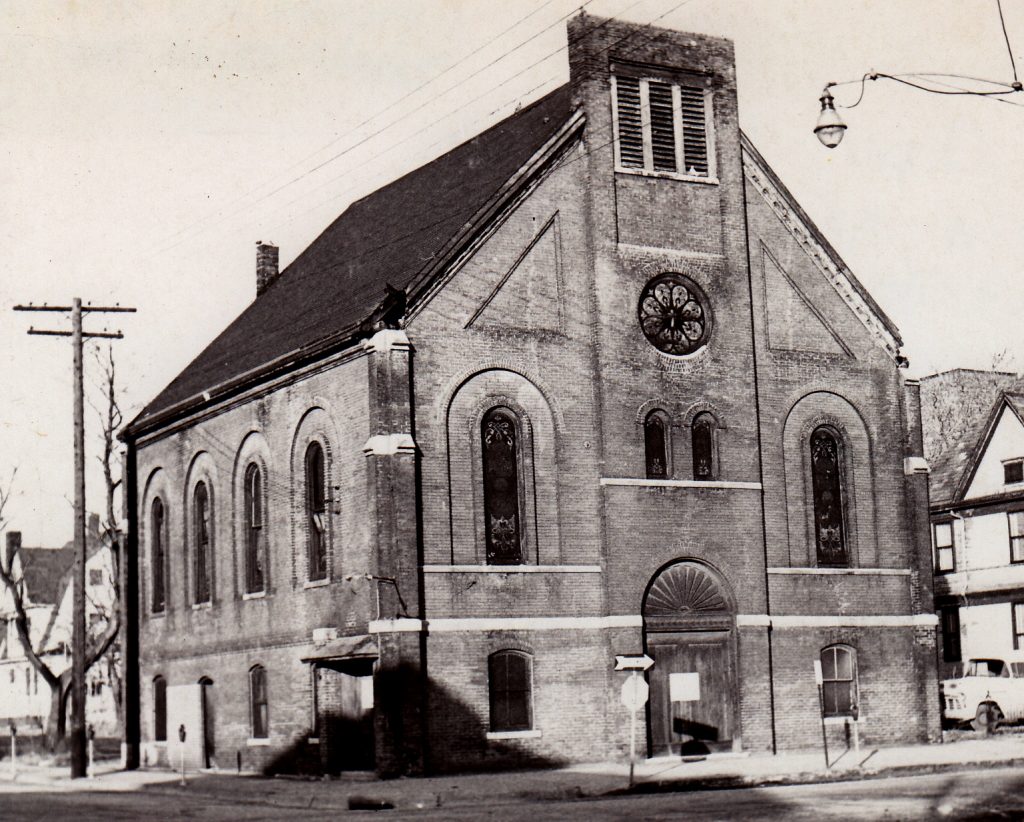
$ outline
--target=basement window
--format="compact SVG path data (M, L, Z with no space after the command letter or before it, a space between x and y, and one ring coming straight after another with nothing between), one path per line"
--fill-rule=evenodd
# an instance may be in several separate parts
M713 181L715 176L713 142L711 134L711 93L701 80L678 81L665 77L648 76L621 73L612 76L616 170L658 176Z

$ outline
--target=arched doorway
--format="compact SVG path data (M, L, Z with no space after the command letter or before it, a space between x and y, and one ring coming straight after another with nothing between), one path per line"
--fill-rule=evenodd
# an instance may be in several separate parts
M199 680L200 692L200 702L203 742L201 759L203 768L215 768L215 711L213 695L213 680L204 676Z
M678 561L663 568L650 582L643 601L644 637L646 651L656 661L649 673L650 695L648 706L649 747L651 755L699 753L731 749L738 738L736 712L734 615L728 590L718 574L706 565L691 561Z

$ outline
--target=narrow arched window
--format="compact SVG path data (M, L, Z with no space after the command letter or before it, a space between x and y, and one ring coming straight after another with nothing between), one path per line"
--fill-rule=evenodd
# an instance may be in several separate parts
M846 543L842 473L843 457L840 438L830 428L822 426L813 431L810 441L813 505L818 565L824 566L845 566L849 564Z
M822 691L825 716L858 716L857 664L854 650L848 646L834 645L823 649L820 654L820 660L822 671Z
M495 408L486 413L482 421L482 440L486 549L486 559L489 564L518 564L523 562L519 504L519 460L518 421L509 409Z
M692 438L693 473L695 480L713 480L716 474L715 457L715 421L711 415L705 413L696 417L691 426Z
M156 676L153 680L153 736L155 742L167 742L167 716L166 693L166 680L161 676Z
M252 738L268 738L268 707L266 673L265 669L261 665L256 665L249 671L250 687L251 730Z
M508 650L496 652L489 657L490 730L494 732L501 732L531 730L533 726L532 703L532 658L529 654L519 651Z
M327 578L325 467L324 452L320 443L314 441L308 446L305 457L306 514L308 537L307 547L308 575L309 580L321 580Z
M212 542L211 513L209 493L205 482L201 481L196 484L193 495L194 561L194 573L195 587L194 596L196 604L207 603L211 600L211 576Z
M264 591L263 540L264 513L263 508L263 480L261 470L254 462L247 467L244 477L245 582L245 593L255 593Z
M151 508L151 572L152 592L151 605L153 613L160 613L164 611L166 602L165 575L166 559L165 555L166 545L166 519L164 506L161 499L158 497L153 500Z
M652 411L646 418L644 424L644 433L646 476L650 479L665 479L668 473L667 462L667 446L668 440L665 421L659 411Z

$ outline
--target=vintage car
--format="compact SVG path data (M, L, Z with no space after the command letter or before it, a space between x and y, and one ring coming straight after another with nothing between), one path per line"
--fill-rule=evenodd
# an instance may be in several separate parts
M1024 661L1015 661L1003 658L973 658L966 663L962 677L941 681L940 686L944 722L950 725L969 723L976 730L990 731L1003 722L1017 722L1024 718Z

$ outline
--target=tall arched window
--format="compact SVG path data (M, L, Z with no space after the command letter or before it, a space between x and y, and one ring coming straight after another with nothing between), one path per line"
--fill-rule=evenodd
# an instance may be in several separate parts
M505 650L491 654L489 661L490 730L496 732L531 730L533 725L532 706L532 657L523 651Z
M325 467L324 452L320 443L313 441L307 448L305 459L306 516L308 536L307 548L308 576L309 580L321 580L327 578L326 511L325 478Z
M166 558L165 554L166 546L166 518L164 506L161 499L158 497L153 500L151 508L151 574L152 590L151 605L153 613L160 613L164 611L166 602L165 577Z
M267 738L269 724L266 673L265 669L260 665L256 665L249 671L250 687L251 728L252 738Z
M831 429L822 425L813 431L810 440L813 504L818 566L847 566L849 562L846 543L845 518L842 475L843 457L840 437Z
M716 474L715 457L715 420L710 414L704 413L696 417L691 425L692 439L693 475L695 480L713 480Z
M482 429L486 556L488 564L518 564L523 562L519 504L519 460L518 421L510 410L503 408L493 408L483 416Z
M263 483L261 470L256 463L251 463L246 470L244 478L245 578L245 593L255 593L264 591L263 540L264 513L263 508Z
M668 476L667 459L667 450L668 440L666 423L660 411L652 411L647 416L644 422L644 435L646 475L650 479L664 479Z
M154 724L153 736L155 742L167 742L167 716L166 693L166 680L161 676L156 676L153 680L153 718Z
M826 716L856 716L858 712L858 693L856 657L853 649L843 645L834 645L823 649L820 654L820 659L822 671L824 711Z
M193 495L194 561L194 598L196 604L207 603L211 600L212 534L211 521L211 511L209 493L205 482L201 481L196 484Z

